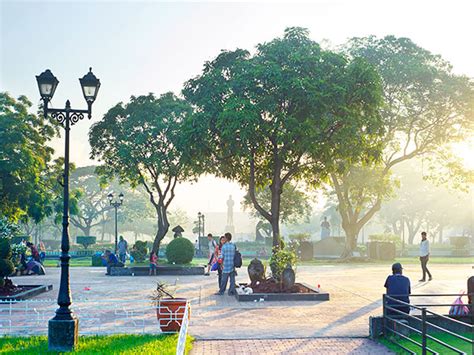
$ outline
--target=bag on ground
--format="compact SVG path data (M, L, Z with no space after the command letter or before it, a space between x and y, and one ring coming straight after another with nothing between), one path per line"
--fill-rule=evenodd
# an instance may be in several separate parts
M454 301L449 310L449 315L456 316L464 316L469 314L469 310L467 306L463 303L462 299L462 296L460 296Z

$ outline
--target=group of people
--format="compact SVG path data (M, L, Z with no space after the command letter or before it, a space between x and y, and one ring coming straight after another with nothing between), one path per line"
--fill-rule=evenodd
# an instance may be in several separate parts
M384 286L386 289L386 294L391 297L387 299L387 305L396 310L388 309L387 311L387 315L400 315L399 311L408 314L410 311L409 300L409 296L411 293L411 286L409 278L403 275L403 266L399 263L394 263L392 266L392 275L388 276L385 282ZM422 232L421 235L422 239L420 243L420 251L419 255L422 271L422 277L418 282L425 282L428 274L428 281L433 280L432 275L428 269L427 266L429 259L430 250L426 232ZM396 300L403 302L404 303L397 302Z
M19 272L28 275L33 274L44 275L45 271L43 265L44 260L46 256L46 250L43 242L40 240L39 247L39 251L37 246L30 242L26 242L25 240L22 240L21 244L25 247L25 251L20 254L20 268ZM28 256L26 251L29 250Z
M210 275L210 271L217 271L218 275L218 290L216 295L224 295L230 278L230 282L228 294L233 296L236 292L235 283L236 272L234 262L237 248L233 242L232 244L232 237L231 233L226 233L220 237L218 244L214 239L211 233L207 235L209 247L209 259L207 272L205 273L206 277Z

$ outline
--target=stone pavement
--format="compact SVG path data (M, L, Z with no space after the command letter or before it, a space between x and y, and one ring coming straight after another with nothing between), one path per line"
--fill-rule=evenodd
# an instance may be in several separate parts
M320 302L252 302L238 303L234 297L213 295L217 289L217 275L206 276L110 277L104 276L105 268L71 268L71 286L73 297L73 307L81 307L83 312L87 312L87 306L92 314L97 306L96 301L107 302L113 305L115 300L146 303L158 280L172 284L176 284L177 296L186 297L191 301L192 307L189 331L196 339L214 340L239 339L269 339L347 337L367 337L369 333L368 326L368 316L381 315L381 297L384 291L383 285L386 278L391 272L390 265L368 264L364 265L330 264L331 265L301 266L297 268L297 280L316 286L320 283L321 289L330 293L330 301ZM404 272L412 281L412 293L424 294L437 293L455 293L466 289L466 281L473 273L472 264L444 265L431 264L430 269L434 276L434 280L428 283L417 283L420 276L420 267L415 257L413 263L404 265ZM54 291L35 297L41 299L57 297L59 277L59 268L47 268L47 276L37 276L15 277L13 281L20 284L53 283ZM247 282L246 268L239 270L237 281ZM454 299L448 298L441 301L451 304ZM83 301L74 303L74 299Z
M242 340L197 340L193 345L191 355L203 354L207 355L224 354L316 354L370 354L374 355L393 354L393 352L387 350L384 346L365 338L301 338L299 339L264 339Z

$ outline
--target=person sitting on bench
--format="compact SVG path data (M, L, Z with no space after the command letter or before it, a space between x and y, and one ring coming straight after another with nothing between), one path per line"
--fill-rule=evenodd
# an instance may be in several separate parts
M106 275L110 275L111 273L111 267L123 267L124 265L123 263L119 261L116 255L109 250L107 250L105 251L105 255L107 262L107 271Z
M394 263L392 266L392 272L393 274L387 277L384 287L386 288L386 294L392 298L399 300L406 303L410 303L409 298L411 291L410 280L405 276L401 274L403 269L401 263ZM410 310L410 306L405 305L400 303L395 300L391 299L387 299L387 305L400 311L409 314ZM387 309L387 315L401 316L402 314L393 310Z

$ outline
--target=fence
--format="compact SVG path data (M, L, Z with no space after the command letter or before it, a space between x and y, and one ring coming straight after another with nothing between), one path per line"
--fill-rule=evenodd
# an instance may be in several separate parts
M175 311L171 310L166 306L158 306L149 299L139 300L116 300L112 299L102 300L75 299L73 304L72 309L79 319L79 335L88 335L131 334L163 334L168 332L161 331L160 325L180 321L184 312L184 316L178 339L177 354L183 354L185 349L187 330L189 322L188 317L189 302L186 302L186 306ZM48 321L54 316L57 305L56 300L27 300L23 301L0 301L0 336L14 336L47 335L48 331ZM160 324L157 319L158 310L160 314Z
M469 339L447 328L460 328L467 329L467 333L474 334L474 328L471 315L471 324L454 318L431 311L428 308L452 306L451 304L443 303L417 304L402 302L396 298L404 295L383 295L383 333L387 340L411 354L417 353L405 347L394 338L386 336L390 333L394 334L400 338L408 341L420 349L423 355L428 353L437 354L434 350L427 346L428 339L439 344L443 347L459 354L466 354L465 352L433 336L435 332L448 334L470 345L474 351L474 338ZM424 297L428 298L437 297L458 297L462 294L416 294L409 297ZM414 340L407 335L402 333L403 330L421 335L421 343ZM398 309L402 307L409 307L413 310L421 312L419 315L409 314ZM435 320L442 320L446 325L435 324ZM465 305L470 308L472 316L472 305ZM470 297L474 294L469 294Z

